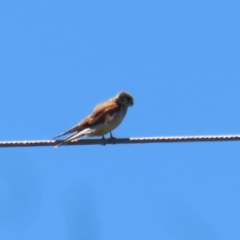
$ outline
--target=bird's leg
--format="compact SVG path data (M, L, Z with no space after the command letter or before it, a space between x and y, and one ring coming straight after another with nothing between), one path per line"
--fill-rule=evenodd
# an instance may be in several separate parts
M110 134L109 143L111 143L115 144L116 143L116 139L112 134L110 130Z
M106 145L105 142L106 139L105 138L103 134L102 137L102 141L103 139L104 143L100 144L104 146Z

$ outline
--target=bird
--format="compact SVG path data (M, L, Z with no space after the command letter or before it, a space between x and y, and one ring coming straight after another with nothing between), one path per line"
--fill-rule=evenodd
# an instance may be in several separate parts
M92 137L93 136L102 136L102 139L105 139L104 135L110 132L110 141L114 141L116 138L112 134L112 130L119 126L122 121L127 113L128 107L133 106L134 102L134 97L125 91L121 91L114 97L104 102L97 104L92 113L85 118L79 123L73 127L52 139L55 139L68 134L74 133L71 135L62 142L55 147L57 147L70 142L79 138L79 137L86 136Z

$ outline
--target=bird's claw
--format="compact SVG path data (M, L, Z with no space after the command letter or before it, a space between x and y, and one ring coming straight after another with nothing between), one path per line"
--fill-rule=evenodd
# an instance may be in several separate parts
M112 136L108 139L108 143L111 143L115 144L116 142L116 138Z
M102 140L104 142L100 144L103 146L107 145L106 144L106 140L104 136L102 136Z

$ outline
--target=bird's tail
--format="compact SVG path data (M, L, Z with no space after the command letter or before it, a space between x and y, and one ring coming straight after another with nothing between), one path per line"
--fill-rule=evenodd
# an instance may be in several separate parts
M84 128L79 126L81 125L79 124L76 125L70 129L53 138L51 139L56 139L57 138L65 135L71 133L78 131L80 131Z
M56 148L62 145L72 141L73 140L77 139L78 138L89 134L92 133L93 130L91 128L87 128L79 132L75 133L74 134L70 136L62 142L55 146Z

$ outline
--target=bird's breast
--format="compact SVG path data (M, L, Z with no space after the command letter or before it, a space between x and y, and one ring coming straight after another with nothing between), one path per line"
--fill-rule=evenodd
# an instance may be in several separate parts
M121 123L125 116L127 111L127 108L120 108L118 111L111 113L108 114L105 121L105 125L107 125L111 128L113 129L115 128Z
M107 114L103 123L94 131L94 135L103 135L111 131L117 127L118 127L120 123L121 123L125 116L127 111L127 108L123 108L123 107L118 110Z

